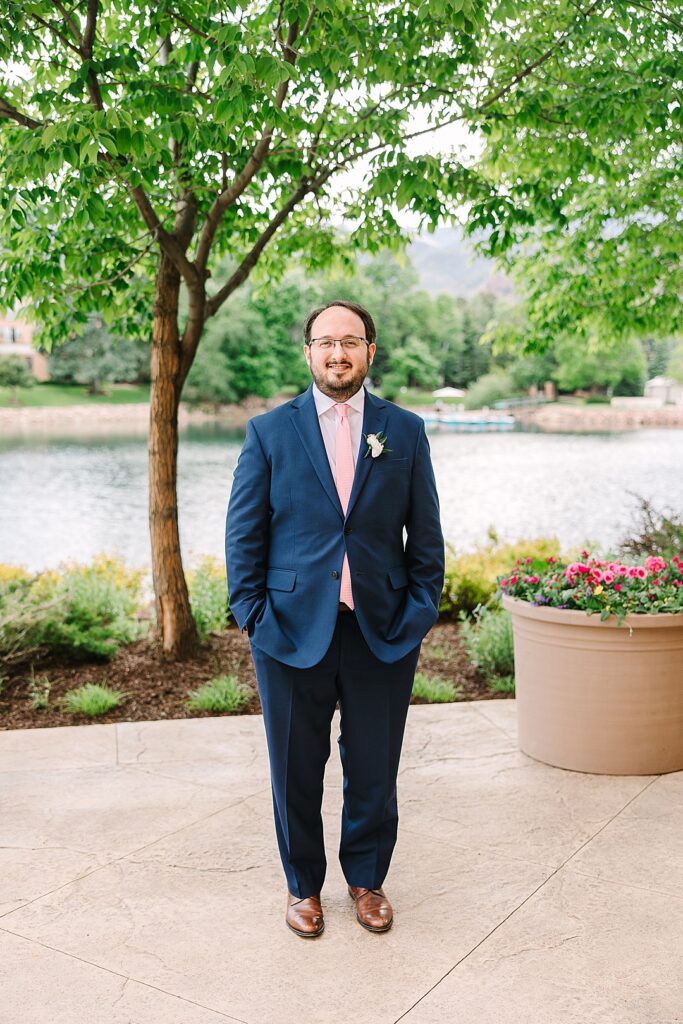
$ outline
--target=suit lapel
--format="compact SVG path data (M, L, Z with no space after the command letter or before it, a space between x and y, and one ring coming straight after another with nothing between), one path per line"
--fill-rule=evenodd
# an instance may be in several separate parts
M354 479L346 513L347 519L368 477L375 460L370 456L364 457L367 450L366 438L367 434L378 434L385 430L386 424L386 404L370 393L366 387L365 392L364 411L359 450L355 470Z
M323 487L339 516L343 519L343 512L336 486L330 467L321 431L314 399L312 393L312 384L307 391L297 398L292 405L293 412L292 421L300 437L305 450Z
M311 385L307 390L292 403L292 422L299 435L321 484L340 517L344 517L335 482L330 467L321 431ZM347 519L367 479L374 461L371 457L363 458L367 447L365 438L368 433L381 433L386 427L386 404L366 390L365 394L362 430L353 483L346 514Z

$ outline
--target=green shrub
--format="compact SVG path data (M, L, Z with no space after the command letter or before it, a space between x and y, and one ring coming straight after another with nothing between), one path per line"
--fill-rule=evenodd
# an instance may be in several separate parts
M629 492L637 500L638 508L630 536L623 539L618 550L621 555L638 559L651 555L657 555L669 560L675 555L683 555L683 515L671 509L666 511L655 509L648 499L633 493Z
M241 683L232 675L222 675L216 677L189 693L187 703L188 709L216 712L235 712L241 709L249 700L252 694L251 688L245 684Z
M120 645L137 639L147 627L137 619L143 573L126 568L120 559L99 556L89 566L63 562L57 570L49 570L32 577L24 573L0 572L0 658L25 653L43 646L57 652L83 658L94 656L111 659Z
M511 544L500 544L495 541L471 553L448 556L446 562L445 581L439 608L442 619L457 620L461 612L472 613L477 606L491 603L497 588L496 577L509 570L517 558L530 557L544 562L547 557L559 555L559 541L554 538L538 538Z
M415 673L412 695L431 703L452 702L462 696L462 688L447 680L434 676L430 677L422 673Z
M513 636L511 616L504 609L481 606L475 610L474 619L468 619L463 612L460 622L460 633L465 647L472 662L493 689L509 692L514 689L514 661Z
M70 713L81 714L91 717L101 715L118 706L121 702L124 696L122 692L111 689L105 685L94 683L88 683L80 687L67 692L62 701L63 709Z
M46 710L49 705L49 699L51 688L51 682L47 676L36 677L34 673L33 666L31 666L31 679L29 683L29 697L32 710Z
M226 627L229 615L226 573L224 564L212 556L207 556L201 560L196 569L187 574L192 612L202 642L207 640L209 633L222 631Z

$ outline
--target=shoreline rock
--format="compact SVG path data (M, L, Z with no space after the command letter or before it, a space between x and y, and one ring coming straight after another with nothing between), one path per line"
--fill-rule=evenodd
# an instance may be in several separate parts
M78 434L89 433L106 434L114 432L119 433L147 434L150 411L149 403L130 403L112 404L103 403L64 406L14 407L0 407L0 437L71 433ZM289 397L277 396L271 399L250 398L239 404L221 406L217 408L200 407L190 408L185 402L180 404L178 418L179 429L189 425L212 422L235 428L244 427L249 418L287 401Z
M574 406L555 403L524 409L514 409L513 414L517 422L548 432L599 432L622 431L651 428L683 428L683 406L665 406L647 409L617 408L609 406Z

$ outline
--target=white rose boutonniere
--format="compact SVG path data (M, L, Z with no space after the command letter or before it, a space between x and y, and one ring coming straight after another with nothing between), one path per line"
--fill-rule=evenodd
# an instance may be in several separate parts
M386 447L387 438L385 434L382 433L378 434L370 434L364 435L368 446L365 452L364 459L371 455L374 458L378 458L384 451L389 452L392 450Z

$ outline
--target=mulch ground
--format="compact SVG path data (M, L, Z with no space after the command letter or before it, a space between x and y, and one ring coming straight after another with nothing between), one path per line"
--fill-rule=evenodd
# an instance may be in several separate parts
M47 655L26 664L0 667L0 730L116 722L205 717L217 713L189 710L186 706L188 693L217 675L231 674L250 687L253 696L238 714L257 714L261 711L248 639L233 625L222 634L213 634L195 657L188 661L169 664L160 660L156 643L151 637L121 648L112 661L70 662ZM417 671L449 680L461 689L457 700L469 701L514 696L492 691L471 663L460 638L458 624L438 623L424 639ZM94 718L62 711L61 701L66 691L90 682L104 684L126 695L119 707ZM31 687L45 678L49 680L49 703L46 709L34 710L31 705ZM413 696L412 703L425 703Z

